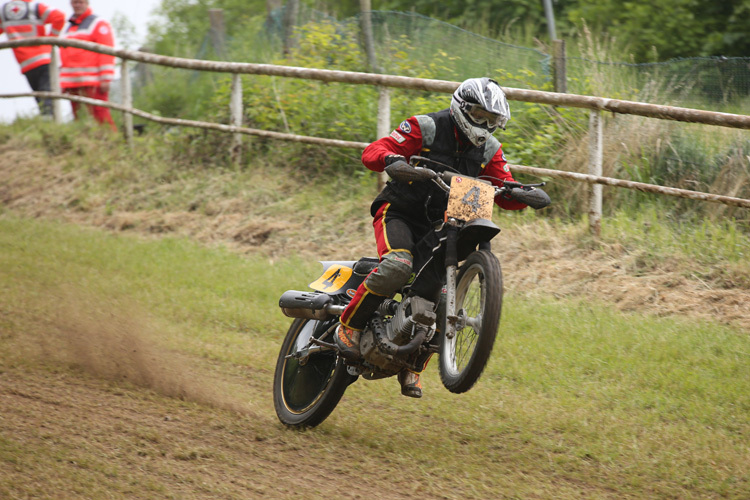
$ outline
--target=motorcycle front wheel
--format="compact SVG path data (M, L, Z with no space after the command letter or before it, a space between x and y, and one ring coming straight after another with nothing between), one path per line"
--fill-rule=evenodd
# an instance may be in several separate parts
M453 338L447 338L444 332L441 344L439 370L442 382L449 391L456 393L466 392L476 383L485 367L493 347L499 326L502 304L503 292L502 273L499 261L490 251L480 250L472 253L460 267L456 281L456 311L465 318L464 327L458 330Z
M286 357L297 352L309 345L309 340L313 335L319 337L332 326L336 324L336 320L322 321L306 319L296 319L289 328L279 354L274 375L273 392L275 410L280 421L289 427L315 427L326 419L335 408L342 397L347 387L355 378L348 374L345 366L335 351L331 350L316 351L305 358Z

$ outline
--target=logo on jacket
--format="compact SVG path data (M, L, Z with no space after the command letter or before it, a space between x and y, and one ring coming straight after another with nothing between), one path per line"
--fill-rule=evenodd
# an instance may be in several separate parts
M23 1L15 0L8 3L4 5L4 17L8 20L12 21L24 19L28 15L29 4Z
M400 125L399 127L404 133L409 134L411 131L411 125L407 122L409 121L403 121Z
M399 144L405 142L406 139L396 130L395 130L391 132L390 137L397 141Z

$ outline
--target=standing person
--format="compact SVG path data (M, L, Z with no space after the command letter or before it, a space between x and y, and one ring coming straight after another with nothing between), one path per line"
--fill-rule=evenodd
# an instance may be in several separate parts
M13 41L42 36L47 36L45 24L51 25L49 36L58 36L65 23L65 16L62 11L48 7L47 5L29 0L13 0L2 4L0 8L0 34L5 32L9 40ZM49 66L51 62L51 46L47 45L40 46L20 47L12 49L20 67L21 71L27 79L33 91L50 91ZM50 100L36 98L42 115L52 116L52 105Z
M114 76L115 62L114 56L106 55L77 48L68 47L61 49L61 60L60 83L63 90L67 93L104 101L108 100L111 82ZM110 24L93 13L88 0L70 0L74 13L61 37L106 45L114 48L114 36ZM108 108L100 106L87 105L87 109L99 123L107 123L113 130L117 130ZM82 110L81 104L72 100L72 109L76 118L80 117Z
M424 115L413 116L401 123L397 130L367 146L362 155L362 162L370 170L382 173L387 165L408 161L415 154L441 163L447 167L428 166L435 171L451 170L472 177L484 176L500 187L504 181L513 181L499 142L492 135L499 127L503 129L510 118L510 110L504 93L496 81L488 78L475 78L463 81L454 93L448 109ZM446 195L437 186L427 182L408 183L389 181L371 205L371 212L380 263L367 277L343 312L334 338L342 356L353 361L360 357L359 344L360 333L382 302L411 280L413 269L419 269L423 262L415 262L416 243L432 230L435 221L442 221ZM404 370L398 376L403 396L422 397L420 374ZM526 208L526 204L499 196L495 201L502 209L515 210Z

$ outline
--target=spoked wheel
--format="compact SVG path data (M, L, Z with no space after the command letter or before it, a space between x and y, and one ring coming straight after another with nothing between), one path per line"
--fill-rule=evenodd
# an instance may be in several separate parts
M300 358L287 356L298 352L308 347L311 336L319 337L332 326L336 324L336 320L322 321L306 319L296 319L289 328L277 361L273 385L274 404L277 415L281 422L291 427L312 427L318 425L327 418L339 402L347 387L355 378L348 374L342 361L333 350L318 350Z
M501 314L503 290L501 266L495 255L485 249L471 254L460 268L457 278L456 307L463 324L451 340L444 335L441 345L439 369L442 382L447 389L454 393L461 393L469 390L479 378L487 363L496 337Z

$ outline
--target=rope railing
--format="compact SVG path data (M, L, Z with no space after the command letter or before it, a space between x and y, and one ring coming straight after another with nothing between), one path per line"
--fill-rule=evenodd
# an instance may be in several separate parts
M308 79L322 81L390 87L446 93L452 93L460 83L442 80L436 80L381 74L307 68L262 64L196 60L114 48L79 40L50 37L40 37L8 42L0 42L0 49L39 45L43 44L79 48L113 56L123 59L177 68L214 72L261 75ZM647 117L744 129L750 129L750 116L645 103L608 98L503 87L508 99L518 101L568 107L585 108L622 114L631 114Z
M750 208L750 200L612 178L601 176L601 111L741 129L750 129L750 116L587 96L503 87L508 99L518 101L568 107L592 109L590 174L586 174L519 165L509 165L512 171L538 176L567 179L592 185L592 206L598 206L590 211L590 223L594 232L599 233L601 189L604 185L745 208ZM0 49L45 44L67 47L75 47L118 57L124 61L133 61L170 67L202 71L287 77L332 82L400 88L433 92L452 93L461 82L442 81L391 75L249 63L195 60L113 48L78 40L41 37L10 42L0 42ZM192 127L323 146L364 149L369 143L329 139L291 134L209 122L162 117L133 108L128 101L122 105L59 92L30 92L11 94L0 94L0 98L32 97L69 100L81 103L106 107L161 124ZM232 85L237 91L241 92L241 85ZM237 102L233 95L232 103L236 108Z
M106 101L102 101L81 96L62 93L37 91L25 93L5 94L0 95L0 98L11 98L30 97L46 99L65 99L85 104L105 107L143 118L155 122L166 125L182 126L213 130L230 133L236 133L274 139L325 146L360 149L364 149L369 143L356 142L297 135L244 127L209 122L163 117L137 109Z
M538 177L546 177L566 179L591 184L604 185L623 188L645 192L715 203L745 208L750 208L750 200L683 189L655 185L606 177L596 176L574 172L562 171L521 165L509 164L511 171L529 174Z

